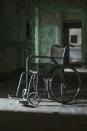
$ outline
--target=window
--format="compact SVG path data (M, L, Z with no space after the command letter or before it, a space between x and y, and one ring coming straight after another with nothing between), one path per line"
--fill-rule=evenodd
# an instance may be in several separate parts
M81 36L81 28L69 28L69 44L72 45L77 46L81 46L82 37Z
M78 36L76 35L71 35L71 43L77 43L78 41Z

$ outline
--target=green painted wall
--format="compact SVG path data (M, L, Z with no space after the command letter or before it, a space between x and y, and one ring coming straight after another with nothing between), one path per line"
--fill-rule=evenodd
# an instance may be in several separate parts
M25 58L31 53L39 55L50 55L51 51L51 47L54 43L61 46L65 46L63 44L63 32L62 28L64 21L71 20L81 20L82 24L82 51L83 61L87 61L87 50L86 52L87 46L87 2L85 1L86 2L79 0L74 1L66 0L55 0L55 3L54 0L25 0L4 0L0 1L0 58L1 62L0 67L0 73L11 71L25 67ZM27 23L29 22L30 27L29 32L30 32L30 36L28 39L26 36L26 23ZM43 60L43 62L47 63L51 60ZM37 14L36 9L37 7L38 12ZM7 64L7 69L6 67Z
M82 6L83 7L76 5L60 4L59 5L54 3L52 6L50 2L49 3L49 7L48 4L41 4L40 2L39 9L39 54L42 55L48 56L49 55L50 57L51 53L51 46L55 44L60 45L58 46L64 47L63 38L63 23L67 21L80 21L82 24L82 60L85 60L85 62L87 58L85 57L87 56L86 51L84 54L83 52L83 48L87 47L86 46L87 38L86 36L87 32L86 33L85 29L87 25L87 21L86 21L87 19L86 18L87 14L86 7ZM49 60L48 60L44 59L46 60L42 60L40 61L47 62L49 63Z
M40 55L46 55L44 56L49 55L50 57L51 50L51 46L55 44L60 45L62 44L62 37L61 39L62 35L61 33L62 27L61 27L62 25L61 16L61 12L57 12L56 10L52 10L49 8L47 8L43 9L45 8L40 8Z

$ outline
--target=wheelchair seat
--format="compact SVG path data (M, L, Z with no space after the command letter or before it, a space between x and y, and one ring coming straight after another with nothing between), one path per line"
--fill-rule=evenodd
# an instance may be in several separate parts
M81 66L82 65L81 56L81 49L76 47L71 47L67 45L63 48L56 45L52 45L51 52L51 56L53 57L57 57L59 58L55 58L55 60L57 63L58 64L63 64L67 65L68 63L68 65L77 66Z

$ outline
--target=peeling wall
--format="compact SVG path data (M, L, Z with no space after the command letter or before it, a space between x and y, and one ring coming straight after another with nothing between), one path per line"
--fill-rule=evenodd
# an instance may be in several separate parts
M17 69L17 62L15 64L15 61L17 61L17 56L16 57L17 53L17 49L16 51L15 49L11 47L6 47L8 48L0 48L0 73L9 71Z
M25 68L25 58L32 52L31 49L32 48L34 48L34 38L33 21L33 5L31 3L33 2L26 0L27 1L21 0L4 0L0 1L0 74L5 73L12 72L16 70L20 70L21 68ZM26 26L29 25L29 27Z
M43 8L41 9L40 7L40 55L50 56L51 50L52 45L57 44L57 45L61 45L61 12L59 12L55 10L51 10L50 8L46 9L47 8L43 9Z
M51 54L51 49L52 45L56 45L54 44L61 46L59 47L64 47L63 38L63 23L69 21L77 21L81 22L82 26L82 43L82 44L86 45L83 42L83 41L87 42L84 39L83 35L85 35L84 30L84 25L82 24L86 23L84 22L86 17L84 19L83 16L85 13L83 5L82 7L77 5L68 5L67 3L63 5L64 4L59 4L58 6L58 2L56 5L55 3L51 4L51 2L47 3L42 2L44 3L42 5L41 2L39 6L40 13L39 18L40 16L40 31L39 35L40 43L40 55L50 56ZM46 60L43 61L46 62ZM49 62L48 59L47 62ZM82 57L84 57L83 55Z
M82 24L82 48L83 60L87 62L87 50L86 52L87 46L87 2L84 0L83 1L79 0L72 1L68 0L62 0L64 1L58 0L25 0L3 0L1 1L0 2L0 58L1 62L0 67L0 73L11 71L25 67L25 59L31 52L35 53L35 23L35 8L36 6L39 10L39 19L38 23L39 27L38 38L39 36L38 42L39 40L38 54L43 55L50 55L51 53L51 45L56 44L63 47L63 32L62 28L64 21L71 20L81 20ZM27 37L26 30L26 26L28 22L30 26L29 31L29 37ZM46 60L43 61L46 62ZM48 59L47 62L49 62ZM6 67L7 64L7 69Z

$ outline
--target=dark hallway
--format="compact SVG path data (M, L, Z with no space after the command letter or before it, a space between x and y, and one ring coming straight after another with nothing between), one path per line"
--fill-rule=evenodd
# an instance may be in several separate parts
M0 131L27 131L35 131L33 130L42 131L48 130L61 131L83 131L87 130L87 4L86 0L81 1L81 0L33 0L1 0L0 3ZM16 93L18 86L21 73L26 71L26 58L31 55L51 56L51 50L53 45L56 45L56 47L64 48L65 46L72 44L71 48L74 55L78 60L79 57L79 61L82 64L77 70L79 73L81 80L81 89L77 97L72 101L68 104L63 104L56 102L52 99L42 99L38 106L35 107L30 104L26 106L21 103L20 102L22 98L8 98L8 95L12 95L14 97ZM51 67L51 60L40 59L40 61L44 67L43 73L46 74ZM72 28L76 29L81 28L80 32L75 30L73 33ZM26 82L22 84L22 88L26 88ZM37 60L33 60L35 68ZM69 28L71 33L69 38ZM29 62L29 67L31 64ZM72 78L70 81L72 82Z

